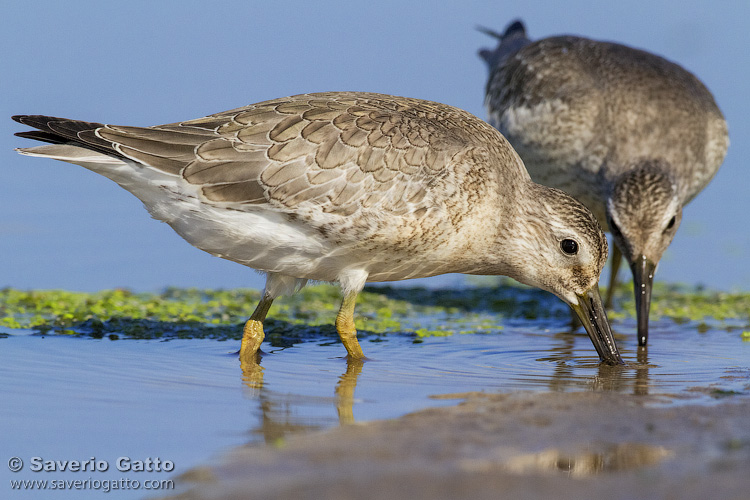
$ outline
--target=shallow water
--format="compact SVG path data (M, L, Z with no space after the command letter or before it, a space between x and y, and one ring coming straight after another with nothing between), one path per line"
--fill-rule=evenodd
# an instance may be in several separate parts
M701 329L692 323L679 325L668 319L652 323L649 350L638 349L633 336L620 336L618 340L627 368L599 367L596 355L586 334L570 334L561 322L542 323L518 320L505 322L502 329L482 334L466 334L419 339L411 335L369 335L361 340L368 362L347 364L341 344L329 338L307 340L285 348L263 344L264 355L259 366L245 367L244 374L234 353L239 342L204 339L146 340L117 340L33 335L27 330L6 330L9 336L0 339L0 375L2 382L0 449L6 460L17 455L27 466L15 475L3 466L3 492L9 489L8 479L167 480L236 446L250 442L280 443L284 435L352 422L396 417L425 407L456 403L450 394L472 391L503 392L519 390L560 391L600 390L661 396L659 404L709 403L750 393L750 342L743 341L739 332L722 329ZM32 456L48 460L105 460L109 465L107 472L30 472ZM144 461L148 458L173 461L175 470L158 472L119 472L116 467L118 456ZM54 497L84 498L102 495L102 491L55 491ZM138 498L154 493L142 489L107 493L107 497ZM17 498L48 498L50 492L13 492ZM636 328L632 321L615 325L616 332L632 332Z

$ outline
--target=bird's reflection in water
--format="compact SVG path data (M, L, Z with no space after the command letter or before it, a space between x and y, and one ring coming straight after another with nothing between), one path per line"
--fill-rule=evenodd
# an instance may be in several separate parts
M636 356L636 362L629 361L625 366L613 366L601 363L594 357L584 358L576 353L576 342L585 336L569 331L565 331L554 336L558 343L549 349L549 354L538 360L554 363L553 375L549 376L547 386L552 391L560 392L573 388L579 388L583 385L594 391L625 392L631 392L636 395L648 395L650 386L648 352L648 347L637 347ZM579 368L589 367L597 365L597 374L593 378L589 375L581 375ZM621 346L622 354L627 357L627 350Z
M505 468L516 473L529 473L540 472L582 478L607 473L632 470L655 465L670 457L675 456L673 452L661 446L655 446L650 444L625 442L616 444L594 445L595 450L578 450L573 452L560 450L554 448L546 449L540 452L516 456L504 464Z
M335 389L336 399L336 407L340 424L350 424L354 422L353 410L354 400L354 395L359 375L360 375L364 364L364 360L347 357L347 369L345 373L341 375Z
M247 388L251 390L251 394L259 394L263 387L264 368L261 365L261 359L262 355L260 352L256 352L248 359L240 358L243 382Z
M635 369L635 378L633 390L633 394L638 395L648 395L650 383L649 378L649 367L648 346L638 346L636 355L637 363L634 367Z
M265 368L261 366L262 354L258 353L251 359L241 360L242 380L248 391L248 396L259 401L261 420L260 425L252 432L261 434L266 443L275 444L289 434L310 431L335 425L330 418L322 417L316 418L299 411L296 407L304 404L323 405L333 405L337 411L339 425L351 424L355 422L353 409L358 378L363 368L365 360L346 358L346 370L339 378L334 390L334 397L330 398L298 395L288 393L284 394L269 390L264 384Z
M463 336L414 344L413 340L399 337L369 346L379 362L344 359L329 356L327 348L339 349L339 344L307 342L284 345L282 350L294 347L293 352L268 355L260 354L241 363L243 384L248 398L257 402L257 410L260 420L252 432L261 435L265 442L274 443L288 434L354 423L356 404L360 419L372 418L367 412L392 404L393 395L411 391L424 396L426 408L429 398L441 393L491 390L499 392L526 389L560 392L575 391L603 391L646 395L658 392L650 374L656 367L649 363L648 347L635 347L632 342L623 342L627 366L613 366L600 364L595 352L588 347L586 334L572 334L568 331L552 334L520 328L509 334L505 349L491 349L498 355L488 356L488 341L495 345L497 336ZM364 373L368 374L367 387L356 388ZM358 390L367 393L366 404L354 394ZM323 368L318 361L308 364L315 356L322 356L326 363ZM547 349L540 357L539 339L544 339ZM274 357L272 368L262 366L264 355L267 366Z

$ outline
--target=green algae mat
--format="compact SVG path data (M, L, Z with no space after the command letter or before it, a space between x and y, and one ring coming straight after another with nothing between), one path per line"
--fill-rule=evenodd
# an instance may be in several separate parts
M251 314L260 297L260 291L247 289L209 290L168 288L160 293L137 293L122 289L86 293L57 290L36 290L28 291L7 288L0 290L0 327L30 329L41 334L59 334L117 338L199 338L240 339L242 325ZM569 317L568 307L551 294L501 280L479 280L477 286L454 290L440 290L400 287L369 287L360 295L355 312L356 326L363 334L407 333L422 336L501 330L503 321L509 319L566 321ZM750 341L750 292L718 292L695 287L657 283L654 287L651 320L668 319L697 328L723 328ZM270 311L266 325L267 338L271 340L336 336L333 325L340 300L340 292L336 286L322 284L307 287L294 295L277 299ZM632 283L618 289L618 304L608 315L614 323L634 317Z

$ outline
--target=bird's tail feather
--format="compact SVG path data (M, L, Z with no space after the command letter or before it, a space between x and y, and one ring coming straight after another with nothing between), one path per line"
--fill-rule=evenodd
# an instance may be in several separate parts
M516 20L508 25L502 34L490 29L482 27L476 28L480 31L499 40L498 46L494 50L486 49L480 49L479 54L491 70L500 65L524 46L532 42L527 36L525 27L522 21Z

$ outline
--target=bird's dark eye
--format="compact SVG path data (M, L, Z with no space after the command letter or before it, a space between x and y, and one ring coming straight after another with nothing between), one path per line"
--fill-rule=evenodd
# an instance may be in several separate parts
M570 255L574 255L578 252L578 248L579 248L578 244L575 240L571 239L563 239L560 244L562 251L566 254Z
M673 216L669 221L666 227L667 231L668 230L674 227L676 220L676 216Z

